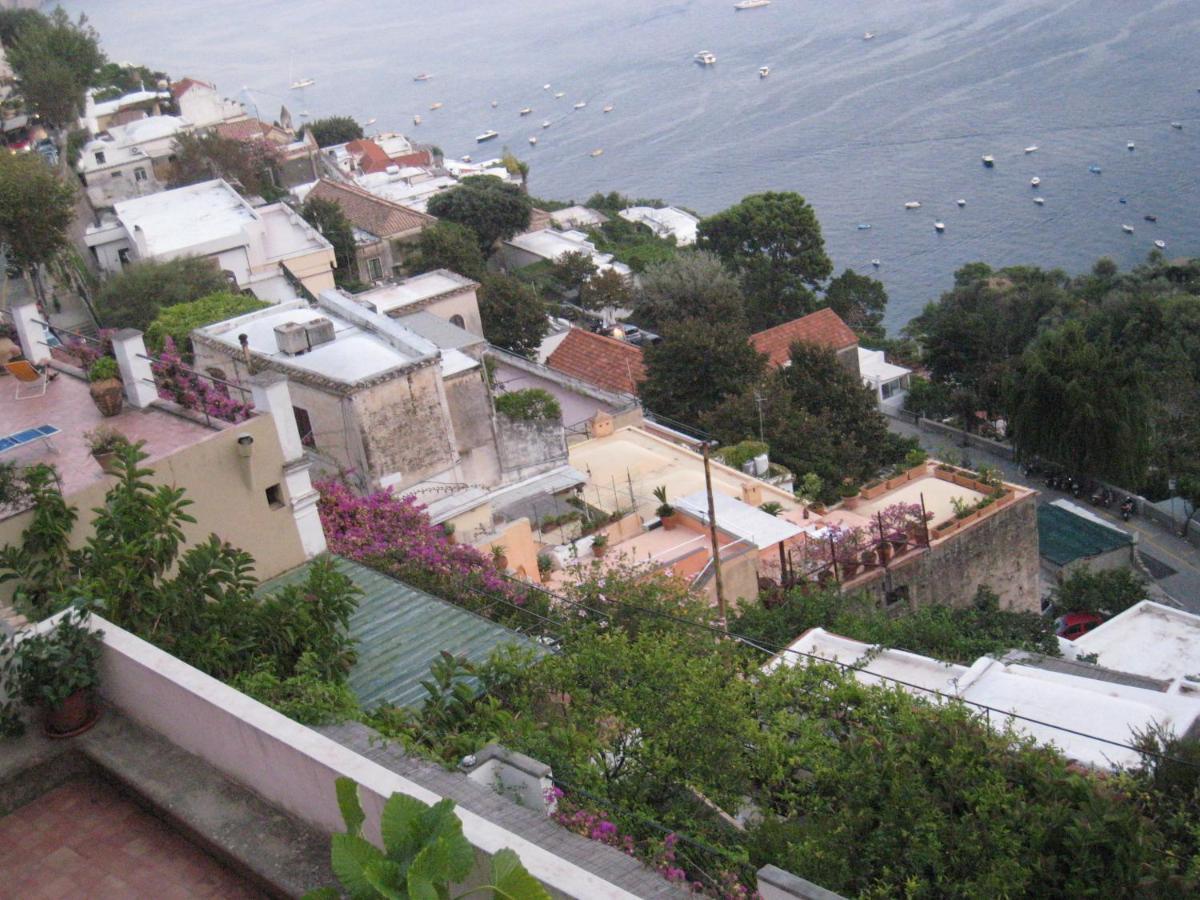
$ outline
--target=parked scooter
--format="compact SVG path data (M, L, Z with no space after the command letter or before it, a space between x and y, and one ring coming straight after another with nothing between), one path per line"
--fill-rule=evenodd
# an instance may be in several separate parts
M1126 496L1122 501L1120 505L1120 513L1123 521L1128 521L1132 515L1136 513L1136 505L1132 496Z

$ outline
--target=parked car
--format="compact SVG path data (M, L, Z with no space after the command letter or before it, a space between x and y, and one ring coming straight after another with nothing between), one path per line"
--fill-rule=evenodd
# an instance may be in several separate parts
M1100 616L1089 612L1074 612L1062 616L1055 620L1055 632L1057 636L1072 641L1087 633L1105 621Z

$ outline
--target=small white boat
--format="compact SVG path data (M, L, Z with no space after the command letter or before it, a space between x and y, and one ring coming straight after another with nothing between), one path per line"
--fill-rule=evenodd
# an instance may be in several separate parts
M538 138L535 136L530 136L528 140L531 145L536 145L538 142Z
M1024 154L1031 154L1037 152L1039 149L1038 145L1031 145L1024 148Z
M921 202L913 200L905 203L903 208L910 210L917 209L921 207Z
M476 142L483 142L494 139L499 136L497 131L492 130L488 130L476 137Z
M472 163L472 158L470 154L460 157L460 160L465 163Z
M554 98L557 99L561 99L564 95L565 97L565 92L559 91L554 94Z
M295 90L299 90L311 86L315 84L315 80L311 78L303 78L290 83L290 89Z
M945 231L945 224L940 221L934 223L934 228L936 232L941 233Z
M598 157L602 155L604 151L600 148L593 150L589 155L593 157Z
M961 198L956 201L958 207L962 208L966 206L966 200Z
M587 104L587 101L580 101L575 103L573 107L575 110L579 110L585 108Z
M863 231L871 229L871 224L867 223L859 223L857 226L857 230Z
M376 123L377 119L376 117L371 117L364 123L364 127L368 127Z
M526 116L531 114L533 110L529 107L524 107L519 110L519 116Z
M738 11L764 7L770 4L771 0L739 0L733 7Z
M498 101L496 100L492 100L490 104L492 108L497 108L498 106Z
M758 72L760 78L763 79L767 78L770 74L770 67L765 65L759 67Z
M870 31L866 31L863 35L863 40L868 41L874 39L875 33Z
M984 155L982 158L983 166L990 168L994 166L994 157L991 155Z
M413 125L421 125L422 117L418 114L413 116Z
M1154 245L1159 249L1166 249L1166 242L1160 239L1154 241Z
M1043 206L1045 203L1045 199L1039 196L1034 198L1033 201L1036 205Z
M1183 123L1176 121L1172 121L1170 124L1173 129L1179 130L1183 130Z
M548 82L547 84L544 84L542 89L546 91L550 90L551 86Z
M1121 227L1123 232L1127 234L1134 234L1134 226L1127 224L1123 224Z
M1129 141L1126 146L1128 151L1133 151L1137 148L1133 141Z
M1031 186L1035 188L1039 186L1041 182L1040 177L1034 176L1030 182Z
M312 115L308 110L303 110L298 114L303 118L308 118Z
M1090 173L1098 175L1102 173L1101 167L1097 165L1091 165L1088 170Z
M548 128L552 125L551 124L550 120L545 120L541 123L541 127L544 129Z
M439 101L434 103L430 105L430 111L435 111L443 107L443 103Z
M429 80L433 77L427 73L421 73L413 78L413 82L424 82Z
M698 64L705 66L713 65L717 60L716 55L709 51L705 50L695 54L694 59Z
M881 262L878 258L870 260L873 267L878 268L881 266Z
M614 104L608 104L604 106L602 112L605 113L610 113L614 108Z

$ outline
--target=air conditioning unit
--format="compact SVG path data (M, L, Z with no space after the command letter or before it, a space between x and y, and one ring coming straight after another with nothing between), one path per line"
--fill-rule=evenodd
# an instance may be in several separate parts
M288 322L274 327L278 349L288 355L296 355L306 352L310 346L310 338L305 324L297 322Z
M305 326L308 337L309 348L336 340L334 324L329 318L322 317L309 321Z

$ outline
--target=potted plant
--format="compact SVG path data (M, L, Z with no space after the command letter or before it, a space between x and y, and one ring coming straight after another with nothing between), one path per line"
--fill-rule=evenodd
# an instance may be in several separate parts
M507 570L508 566L508 561L506 555L506 548L502 545L496 544L491 546L491 551L493 562L497 569L501 571Z
M607 549L609 541L608 535L602 531L593 535L592 540L591 548L594 556L598 558L603 557Z
M456 541L455 537L456 527L454 523L449 522L445 522L442 526L443 533L446 538L448 543L453 545Z
M96 429L84 433L84 438L92 455L103 471L108 474L114 474L117 470L115 463L119 452L125 447L129 445L129 440L120 432L108 426L100 425Z
M842 505L846 510L854 509L858 504L859 487L848 480L839 487L839 494L842 498Z
M769 501L759 505L759 509L771 516L777 517L783 512L784 508L782 504L776 501Z
M662 524L663 528L669 530L675 527L677 523L675 516L675 508L667 501L666 485L661 485L653 489L653 495L659 503L656 512Z
M537 564L539 575L543 580L550 575L553 569L553 559L549 553L542 552L537 555Z
M116 360L109 356L102 356L92 363L88 371L91 396L98 410L106 417L118 416L123 406L124 390Z
M27 705L40 708L43 715L43 731L51 738L64 738L81 734L93 726L99 714L94 698L94 689L98 682L98 665L101 653L100 633L87 628L88 612L76 608L64 614L53 629L43 633L14 637L6 651L0 675L6 692Z

